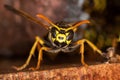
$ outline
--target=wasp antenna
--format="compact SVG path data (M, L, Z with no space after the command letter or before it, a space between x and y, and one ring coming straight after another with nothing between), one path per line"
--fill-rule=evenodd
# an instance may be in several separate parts
M76 27L75 28L83 24L90 23L90 21L88 20L82 20L84 21L80 21L73 25L75 26L72 27Z
M84 21L80 21L74 24L70 29L76 29L74 28L78 27L83 24L90 23L90 21L88 20L82 20Z
M53 26L59 29L59 27L53 23L53 22L43 15L41 14L37 14L37 18L38 17L43 19Z
M12 12L17 14L18 15L22 16L29 20L42 26L46 28L47 30L48 28L48 26L43 24L43 23L38 20L27 13L21 10L16 9L13 7L9 5L5 4L4 7L8 10Z

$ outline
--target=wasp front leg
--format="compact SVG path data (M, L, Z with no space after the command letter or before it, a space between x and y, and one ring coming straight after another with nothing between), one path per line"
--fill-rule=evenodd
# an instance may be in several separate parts
M43 53L42 52L43 50L46 51L50 49L47 47L41 47L39 51L38 60L36 68L32 67L28 69L31 70L38 70L40 68L40 64L42 60L42 57Z
M31 59L34 54L37 47L38 47L38 52L39 52L37 65L36 68L29 68L33 70L39 69L41 60L42 60L42 51L45 50L47 51L49 48L47 47L42 47L41 45L45 44L44 43L44 42L41 38L40 39L37 35L36 40L30 51L30 53L26 61L22 66L18 67L12 67L17 70L18 70L18 71L23 69L26 68L29 64Z
M102 55L102 51L97 48L93 43L86 39L83 39L76 42L77 45L78 43L81 47L80 46L81 59L81 63L86 66L89 66L85 63L84 58L84 45L85 41L94 51L96 51L101 55Z

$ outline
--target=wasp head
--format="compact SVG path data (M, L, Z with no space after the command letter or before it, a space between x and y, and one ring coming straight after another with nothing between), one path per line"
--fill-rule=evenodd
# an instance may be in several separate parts
M49 39L54 46L61 47L67 46L72 43L74 35L76 28L82 24L86 23L90 23L89 22L88 20L80 21L72 25L68 24L67 24L64 22L59 22L55 24L50 21L49 19L42 15L38 14L37 16L43 19L49 23L50 24L52 25L49 27L49 37L48 35Z
M68 30L69 26L70 25L68 25L63 22L59 22L55 24L58 26L56 27L52 27L50 31L50 36L52 37L50 37L53 43L58 46L61 47L69 45L72 41L73 40L74 32L72 29Z

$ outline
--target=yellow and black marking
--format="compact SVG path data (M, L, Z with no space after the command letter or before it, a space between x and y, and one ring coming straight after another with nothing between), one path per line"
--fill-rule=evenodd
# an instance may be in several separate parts
M77 22L74 24L73 25L67 24L63 22L59 22L55 24L46 17L40 14L37 15L37 17L41 18L49 23L52 26L47 26L42 23L34 18L32 17L28 14L20 10L17 10L10 6L6 5L5 4L5 8L27 18L28 19L34 22L39 24L49 30L47 37L47 39L41 39L41 38L37 36L36 39L35 43L34 44L31 49L29 56L25 63L26 64L24 64L20 67L13 67L17 70L21 70L25 68L29 65L31 59L35 52L36 48L38 48L39 55L38 56L38 60L36 68L31 68L29 69L35 70L40 68L40 64L42 60L43 50L47 52L55 53L59 53L60 51L65 52L71 52L77 48L79 46L80 46L80 50L79 53L81 53L81 61L83 65L87 66L87 65L84 61L84 45L85 41L92 49L93 47L93 50L98 52L98 53L102 55L101 49L100 51L93 43L92 44L89 40L83 39L79 40L75 42L73 41L74 39L74 35L76 31L79 26L86 23L91 23L87 20L85 20Z

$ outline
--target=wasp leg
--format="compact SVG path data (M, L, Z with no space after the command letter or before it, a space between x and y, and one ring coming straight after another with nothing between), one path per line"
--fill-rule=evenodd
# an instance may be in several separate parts
M21 65L23 66L18 67L14 66L13 68L19 71L20 70L21 70L27 67L28 66L30 61L32 57L33 54L34 56L34 53L38 44L40 43L42 46L44 43L44 41L37 36L36 39L36 40L32 47L30 51L30 53L25 63L26 64Z
M28 69L32 70L36 70L40 68L40 64L42 60L42 55L43 55L42 51L45 50L46 51L50 49L47 47L41 47L39 51L38 60L36 68L32 68L34 67Z
M46 47L43 46L41 47L41 45L43 45L44 44L44 41L40 39L39 37L37 37L38 41L40 44L38 44L38 51L39 51L39 55L38 55L38 62L37 62L37 65L36 68L31 68L31 70L36 70L40 68L40 63L42 61L42 55L43 55L42 51L44 50L45 51L49 50L50 48ZM40 45L40 44L42 44Z
M93 43L86 39L83 39L78 41L75 43L81 45L80 49L81 57L81 63L86 66L89 66L85 63L84 58L84 45L85 41L94 51L96 51L101 55L102 55L102 51L97 48Z

